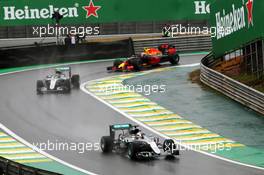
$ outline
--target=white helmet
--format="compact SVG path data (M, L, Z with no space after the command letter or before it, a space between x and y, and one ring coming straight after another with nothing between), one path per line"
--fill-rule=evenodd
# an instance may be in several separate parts
M137 138L141 138L142 137L142 133L140 132L139 131L136 135Z

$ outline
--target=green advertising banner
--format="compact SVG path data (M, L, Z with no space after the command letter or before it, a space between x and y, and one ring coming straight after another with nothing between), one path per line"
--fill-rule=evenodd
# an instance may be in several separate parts
M64 16L60 23L65 24L72 24L95 23L122 22L135 21L139 22L144 21L180 20L204 20L209 19L210 6L209 5L209 0L200 1L190 0L133 0L129 1L125 0L0 0L0 26L25 25L38 25L52 23L51 18L54 11L57 11Z
M211 6L211 13L210 18L211 26L216 27L216 36L212 38L213 44L213 51L215 56L218 57L223 56L224 54L239 48L249 42L258 38L263 37L264 27L263 19L264 13L263 9L264 9L264 0L229 0L225 1L215 1Z

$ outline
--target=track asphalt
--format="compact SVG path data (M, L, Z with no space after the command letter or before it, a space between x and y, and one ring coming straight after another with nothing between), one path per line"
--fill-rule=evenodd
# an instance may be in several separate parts
M60 95L50 94L42 96L36 96L35 89L36 80L43 78L47 74L53 70L51 69L36 70L0 76L0 102L1 123L18 135L31 143L47 143L48 141L56 143L60 142L65 143L98 143L101 136L109 134L108 128L109 124L118 123L132 123L132 122L95 99L85 94L81 91L75 90L69 95ZM104 155L99 151L87 151L82 154L75 151L56 151L45 151L50 154L63 160L79 167L98 174L115 175L121 175L125 174L129 175L140 174L163 174L165 175L178 174L182 175L187 174L210 174L214 175L221 174L244 175L264 174L264 171L233 164L191 151L186 151L182 152L181 156L173 161L161 160L156 160L148 162L134 162L125 157L118 155ZM105 67L113 63L109 62L96 63L77 65L72 65L73 71L80 74L83 82L105 77L110 75L105 71ZM198 63L204 55L195 56L182 56L181 64ZM34 166L34 162L30 164Z

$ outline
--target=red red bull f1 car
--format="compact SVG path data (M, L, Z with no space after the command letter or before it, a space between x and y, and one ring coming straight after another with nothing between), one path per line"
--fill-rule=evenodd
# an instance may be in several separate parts
M144 51L138 56L133 56L129 58L125 59L119 59L115 60L113 66L107 68L108 71L140 71L145 67L156 66L160 64L160 63L169 62L173 65L175 65L179 63L180 58L175 47L175 46L167 44L163 44L156 48L144 48Z

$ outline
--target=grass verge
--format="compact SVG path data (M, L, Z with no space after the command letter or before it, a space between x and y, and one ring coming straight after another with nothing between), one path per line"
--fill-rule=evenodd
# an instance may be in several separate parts
M259 91L263 93L264 93L264 80L262 79L258 79L256 76L252 75L244 74L240 74L242 75L235 76L231 76L231 78L242 83ZM208 88L209 87L205 85L201 82L200 77L200 69L196 69L198 70L195 70L190 73L189 74L189 80L193 83L199 84L200 86L204 88Z
M232 76L230 77L240 82L257 90L264 93L264 79L259 79L254 75L249 75L245 73L237 76Z

